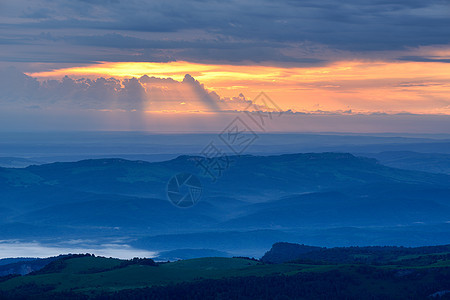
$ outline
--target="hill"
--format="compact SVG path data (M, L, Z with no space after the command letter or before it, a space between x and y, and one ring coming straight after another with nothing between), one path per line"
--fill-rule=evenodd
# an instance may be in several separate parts
M247 297L262 299L274 299L278 296L285 295L284 299L339 299L343 298L350 299L372 298L377 299L423 299L432 295L445 295L450 288L450 246L415 248L392 247L359 249L353 248L336 248L332 249L280 243L275 245L268 253L281 252L293 254L292 250L311 259L296 260L289 263L273 264L246 258L203 258L156 264L153 260L147 259L123 260L85 255L73 255L55 260L39 271L23 276L0 278L0 297L11 299L43 299L54 298L77 299L175 299L181 298L198 299L218 298L219 293L223 299L241 299ZM371 254L378 259L364 259ZM323 253L318 256L311 253Z
M450 154L440 153L421 153L409 151L387 151L389 152L373 153L368 153L362 154L363 156L375 158L383 164L392 167L411 170L415 170L435 173L450 174Z
M433 263L443 262L445 266L446 262L450 257L450 245L418 247L373 246L367 247L336 247L332 248L318 247L314 247L290 243L275 243L272 247L260 260L267 263L284 263L289 262L321 264L319 263L330 264L342 264L346 263L351 264L361 264L384 265L392 264L399 265L406 263L413 265L420 265L420 260L424 258L424 266Z
M63 257L66 257L63 255L57 257L41 258L22 258L6 259L0 260L1 264L0 265L0 276L7 276L13 274L25 275L36 271L40 270L50 263Z
M123 159L95 159L72 162L35 165L20 169L0 168L0 238L4 240L32 238L40 243L51 243L53 247L68 240L90 241L91 245L119 243L153 251L169 251L188 248L224 251L233 255L262 255L264 250L276 241L283 240L294 242L301 240L316 244L327 240L326 246L357 244L382 244L399 239L406 245L450 243L448 229L445 225L450 214L450 175L405 170L384 166L374 159L354 156L346 153L307 153L269 156L228 156L230 164L214 182L197 164L199 157L185 156L162 162L131 161ZM169 179L180 172L188 172L198 176L203 187L201 201L193 207L181 210L167 200L166 190ZM442 224L442 235L428 229ZM341 232L331 239L330 229ZM213 238L204 239L208 234ZM85 248L86 242L80 242Z

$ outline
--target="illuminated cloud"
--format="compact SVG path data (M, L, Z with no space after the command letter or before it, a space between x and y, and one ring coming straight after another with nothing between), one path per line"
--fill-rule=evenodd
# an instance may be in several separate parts
M136 78L72 78L67 76L60 79L37 80L12 68L0 70L0 107L0 131L21 131L112 130L147 130L155 132L221 132L236 116L244 119L255 130L260 130L243 111L251 106L252 112L259 104L255 98L248 99L244 94L230 97L222 97L206 88L188 74L180 81L170 78L143 76ZM450 107L448 103L439 112L446 111L447 115L421 115L409 113L393 114L371 112L359 113L350 109L333 110L321 105L314 106L312 111L300 111L286 110L282 115L267 123L264 131L318 132L322 131L353 132L403 132L450 133ZM442 89L443 82L429 81L402 81L395 89ZM327 85L322 91L335 89ZM441 106L446 104L438 99L436 103ZM253 112L254 119L258 117L257 112ZM318 81L317 85L326 85ZM212 106L210 101L217 101Z
M220 98L218 94L212 91L208 91L201 83L188 74L180 81L169 78L150 77L146 75L138 78L133 77L129 78L82 78L74 79L66 75L61 79L51 79L39 81L35 78L24 74L14 68L0 69L0 89L2 93L0 97L0 104L4 107L28 107L41 108L52 107L106 110L147 111L158 111L189 112L202 111L219 112L222 106L226 107L228 101Z
M172 80L159 79L152 81L153 86L165 81L163 88L180 89L178 82L185 83L186 90L182 93L189 101L179 101L180 97L159 94L151 99L165 99L166 104L179 102L192 103L195 99L202 102L190 110L205 106L214 111L226 109L225 104L230 105L229 109L241 110L245 109L244 103L237 101L218 101L222 99L237 100L237 95L244 94L249 101L263 91L271 95L282 109L300 112L329 111L346 111L351 110L356 113L368 113L381 112L388 113L449 114L450 64L442 62L416 62L400 61L396 62L380 61L353 61L341 61L325 66L305 67L247 66L202 64L187 62L153 63L143 62L109 63L105 62L81 67L65 68L44 72L30 73L31 76L41 78L60 78L67 74L76 78L85 75L95 78L99 76L122 78L139 77L142 83L147 74ZM164 108L164 110L177 110L174 106ZM194 93L197 88L197 96L187 97ZM219 109L216 105L217 101L222 105ZM185 77L186 72L193 76Z

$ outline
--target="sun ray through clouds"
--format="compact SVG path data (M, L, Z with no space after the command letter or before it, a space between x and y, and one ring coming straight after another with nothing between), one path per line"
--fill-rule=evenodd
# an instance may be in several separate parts
M380 112L406 112L424 114L449 114L448 91L450 87L450 64L445 62L367 61L340 61L323 66L309 67L282 67L258 65L215 65L178 61L165 63L147 62L101 62L87 66L56 69L49 71L32 73L28 75L42 79L49 78L60 78L66 75L76 78L85 77L105 77L126 78L147 76L159 78L170 78L179 82L188 74L222 97L233 97L242 92L253 98L262 90L275 97L283 109L297 111L335 111L339 110L363 113ZM178 93L192 100L197 93L193 90L185 90ZM159 103L162 106L166 96L162 94ZM187 101L179 101L179 104L189 106ZM190 110L197 110L199 106L191 105ZM173 88L174 84L170 87L166 82L165 88Z

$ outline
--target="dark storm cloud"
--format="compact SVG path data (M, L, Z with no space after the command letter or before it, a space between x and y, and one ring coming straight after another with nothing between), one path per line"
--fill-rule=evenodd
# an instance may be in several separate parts
M141 48L160 49L179 49L194 48L217 49L233 49L251 47L255 48L260 47L273 48L282 46L282 43L276 44L265 42L256 42L258 41L244 43L240 42L234 42L217 39L210 40L200 39L190 41L184 40L164 40L146 39L129 36L116 33L110 33L102 35L83 35L58 37L48 33L39 35L43 39L47 39L53 41L64 41L71 44L78 45L102 47L121 48L132 48L137 49Z
M4 19L1 23L0 43L16 44L19 51L10 50L20 55L20 45L34 38L36 44L42 43L50 49L56 45L63 51L71 45L80 46L86 61L91 61L93 49L111 48L124 51L116 55L128 56L129 60L136 56L146 60L145 53L162 51L166 54L153 56L153 60L226 60L232 62L245 61L277 61L307 63L319 63L323 61L319 53L285 54L286 50L312 43L328 49L353 52L371 57L373 51L402 50L407 48L431 45L446 45L450 43L450 0L414 1L399 0L387 1L381 0L307 1L252 1L248 0L232 1L142 1L138 0L124 1L51 1L42 0L32 1L20 0L7 4L3 4L6 8L0 14ZM7 37L12 33L15 38ZM40 36L44 31L46 35Z

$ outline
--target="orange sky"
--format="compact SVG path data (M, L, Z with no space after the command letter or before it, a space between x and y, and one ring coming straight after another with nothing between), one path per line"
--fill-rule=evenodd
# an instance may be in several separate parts
M252 99L261 91L265 92L282 108L297 111L346 111L350 109L354 112L379 112L396 113L400 112L442 114L450 114L450 63L426 62L341 61L325 66L302 68L296 67L290 68L263 66L211 65L179 61L166 63L128 62L109 63L104 61L94 65L53 70L48 72L31 73L30 75L41 79L50 78L61 78L65 75L76 78L83 77L139 77L145 75L159 77L170 77L178 81L182 80L185 74L189 74L205 85L207 89L215 91L222 97L232 97L242 93L248 98Z

